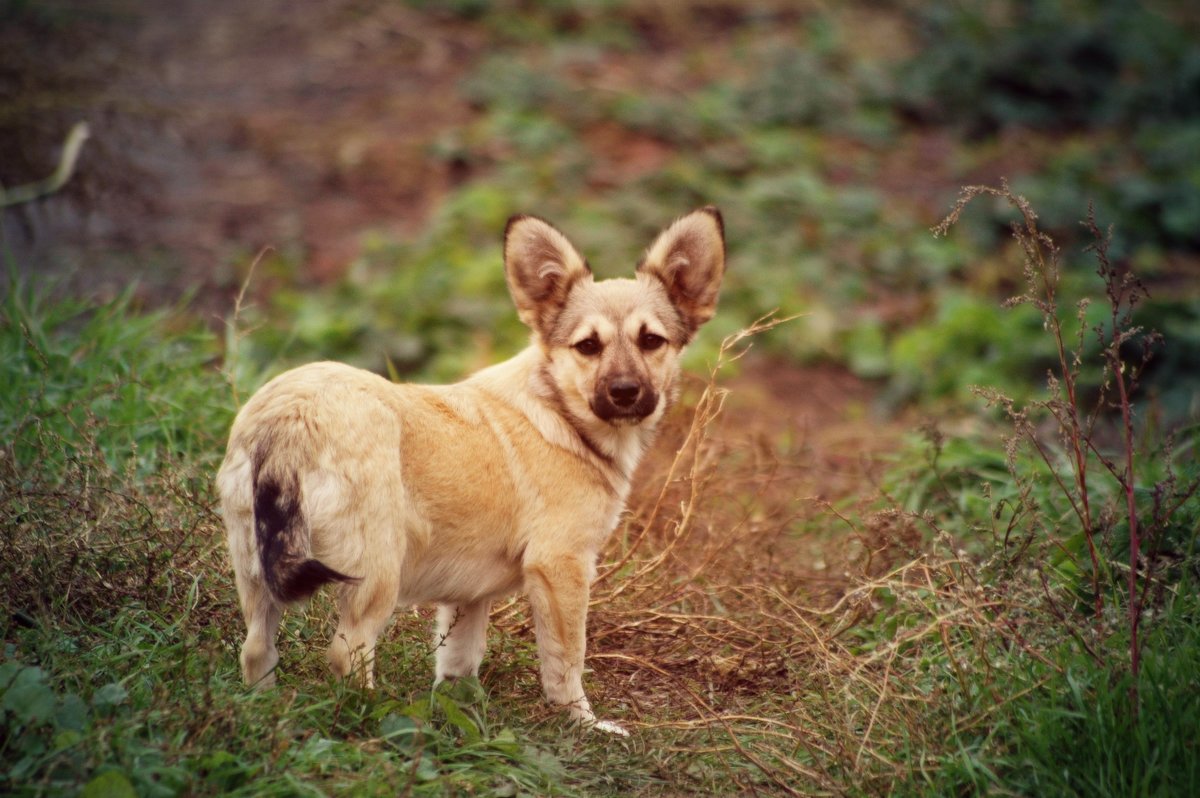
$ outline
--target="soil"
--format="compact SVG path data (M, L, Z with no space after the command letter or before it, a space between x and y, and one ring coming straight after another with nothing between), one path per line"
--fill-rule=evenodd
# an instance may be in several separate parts
M266 0L249 4L230 0L169 0L146 12L124 0L103 0L90 10L110 17L76 22L73 31L94 25L93 38L78 43L65 34L52 34L84 48L84 59L111 67L111 79L55 111L42 139L31 143L9 131L1 145L37 151L24 173L0 175L6 185L38 178L54 169L57 145L75 119L85 118L93 131L70 189L5 217L5 239L25 269L64 276L89 291L112 292L137 279L148 301L159 302L198 288L202 301L219 306L236 290L237 275L266 246L302 264L307 279L321 281L337 274L355 257L363 231L376 228L405 234L416 231L456 178L452 169L427 156L439 134L471 114L455 86L486 43L475 32L397 3L342 0ZM29 23L25 39L17 41L33 65L43 31ZM116 48L117 57L95 52Z

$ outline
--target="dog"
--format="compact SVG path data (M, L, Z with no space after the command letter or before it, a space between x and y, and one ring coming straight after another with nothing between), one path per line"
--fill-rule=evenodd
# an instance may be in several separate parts
M507 284L521 321L531 329L531 344L516 356L448 386L397 384L364 370L329 362L309 364L275 377L250 398L236 417L217 483L247 635L239 659L247 685L271 686L278 657L275 641L284 606L305 599L326 582L337 585L338 625L327 656L334 673L374 686L375 645L398 604L437 604L435 684L449 678L476 675L483 657L490 601L520 590L530 601L545 696L584 725L625 733L616 723L598 722L582 687L587 609L598 553L618 522L637 466L677 391L680 354L715 310L726 261L723 217L710 206L679 218L655 238L631 277L596 281L586 260L557 228L536 216L514 216L505 229L503 257Z

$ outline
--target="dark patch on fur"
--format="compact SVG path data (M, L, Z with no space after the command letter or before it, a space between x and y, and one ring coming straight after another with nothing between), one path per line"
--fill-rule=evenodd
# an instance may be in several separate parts
M715 205L708 205L701 208L700 211L705 213L714 219L720 235L722 246L722 256L724 260L726 254L725 235L725 227L722 213Z
M292 602L307 598L322 585L334 581L351 582L357 580L332 569L317 560L309 558L302 559L298 552L304 547L305 522L300 506L299 485L294 476L283 484L269 476L261 479L256 478L254 488L254 512L256 540L266 583L273 596L281 602ZM261 470L261 461L254 464L256 472Z
M582 427L578 420L569 409L559 387L544 367L539 373L539 377L546 389L549 398L556 413L566 421L587 449L593 453L599 460L611 467L615 465L614 459L600 448L591 438Z

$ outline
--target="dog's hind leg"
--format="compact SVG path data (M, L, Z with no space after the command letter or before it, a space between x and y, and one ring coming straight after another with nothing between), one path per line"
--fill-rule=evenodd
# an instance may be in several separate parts
M261 566L254 528L252 480L250 461L242 452L234 451L219 472L217 482L221 496L222 512L227 529L227 537L240 604L247 631L240 655L241 671L246 685L261 688L270 687L275 681L274 669L278 661L276 638L284 607L270 594Z
M275 681L274 669L279 658L275 640L282 615L283 609L271 596L263 580L239 574L237 576L237 585L247 629L247 635L241 650L240 659L243 677L246 684L254 687L263 688L272 686Z
M391 619L397 601L396 588L385 580L365 580L357 585L345 585L340 589L338 602L339 623L328 651L328 659L335 674L344 678L353 674L367 687L374 687L374 664L376 641Z
M490 604L486 601L477 601L469 604L447 605L438 605L437 628L435 638L436 656L435 685L448 678L478 675L478 671L486 649L486 629L488 621Z

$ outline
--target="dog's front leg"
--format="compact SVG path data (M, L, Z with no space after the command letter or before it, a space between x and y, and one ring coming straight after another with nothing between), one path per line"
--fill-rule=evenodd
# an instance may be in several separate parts
M598 722L583 691L582 676L586 642L586 620L592 567L591 562L573 552L528 559L524 568L526 591L532 607L544 691L549 701L566 707L573 718L585 725L620 734L628 733L612 722Z
M553 703L566 706L572 716L585 723L593 723L594 717L582 686L582 674L585 649L586 616L589 588L589 567L574 554L551 556L527 563L525 567L525 583L533 614L543 686L547 698Z

